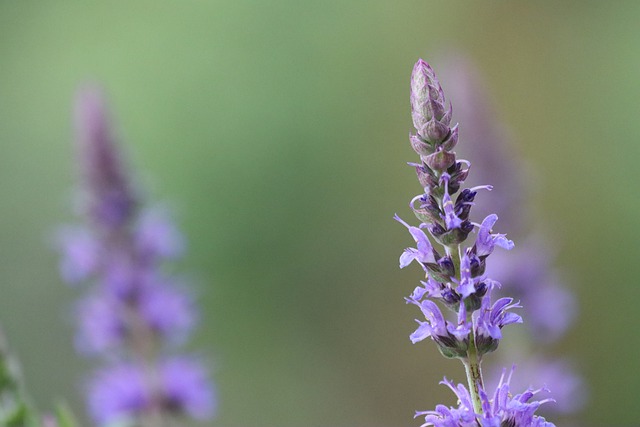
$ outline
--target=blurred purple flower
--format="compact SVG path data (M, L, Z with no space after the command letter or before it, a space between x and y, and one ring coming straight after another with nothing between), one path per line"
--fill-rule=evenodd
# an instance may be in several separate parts
M550 267L549 251L538 238L528 238L515 250L509 259L502 254L497 254L492 259L492 263L487 266L488 273L499 278L512 292L510 293L526 303L525 312L528 327L531 331L535 340L546 343L554 342L560 338L571 325L575 318L577 309L574 295L567 288L562 286L562 282L558 277L558 273Z
M209 419L215 412L216 399L205 370L200 363L190 358L182 357L160 361L158 372L153 373L143 366L132 363L124 363L111 366L98 371L89 384L88 391L90 412L98 424L105 425L121 421L133 420L138 417L152 416L159 411L166 411L178 415L184 415L201 420ZM148 385L151 381L156 384L155 390L151 391Z
M582 378L576 371L571 362L565 359L553 359L537 355L530 355L526 360L518 365L518 374L511 382L515 389L540 388L548 389L556 401L552 404L544 407L543 412L550 413L571 414L580 409L586 402L588 393ZM490 374L489 378L500 378L500 373L498 369L494 369Z
M80 352L88 354L98 354L114 350L121 346L126 333L126 325L123 319L118 302L108 295L96 292L82 299L78 305L77 311L78 325L78 333L76 339L76 347Z
M560 340L574 321L577 313L577 306L575 297L563 281L561 275L554 266L554 251L540 229L527 227L535 218L535 213L530 207L529 201L534 188L532 184L538 182L535 172L524 160L510 141L508 130L504 127L490 104L491 94L485 91L476 70L470 62L461 57L450 57L444 66L449 90L448 95L455 103L457 117L465 130L465 138L471 142L460 147L461 153L472 158L476 167L470 182L476 185L488 182L494 183L496 190L474 204L474 209L482 215L488 215L497 210L501 213L501 223L508 230L530 230L524 237L518 239L518 247L508 255L502 252L496 252L486 267L486 274L499 279L506 294L522 301L525 324L530 332L529 339L520 343L520 347L528 345L539 353L542 344L550 344ZM558 375L547 384L560 403L546 407L548 412L556 411L566 413L579 410L586 399L569 397L563 390L575 390L577 384L582 384L580 377L570 366L570 361L539 363L524 356L524 361L519 361L521 377L530 378L546 378L550 368L559 364L565 367L565 375L560 375L560 369L554 369ZM519 354L527 355L527 350L521 350Z
M95 239L87 229L80 227L66 227L59 230L56 237L56 243L62 250L63 257L60 262L60 274L65 281L71 284L75 284L87 279L91 275L95 272L98 266L99 252L99 246Z
M100 369L88 383L88 402L90 414L99 426L131 419L149 409L151 404L151 398L148 391L147 383L143 369L132 364L127 363Z
M164 398L168 407L173 408L176 412L186 414L196 419L205 420L209 418L215 413L217 401L214 390L211 386L206 369L196 360L185 357L166 359L162 362L160 370L161 371L164 394Z
M139 309L142 317L153 331L166 340L176 342L181 342L195 325L196 318L194 305L187 293L173 286L166 284L156 284L144 287L139 297L140 302Z
M158 208L153 209L148 209L141 213L137 227L135 231L136 235L135 240L137 244L137 249L141 256L149 260L158 259L171 259L176 258L183 254L185 245L184 238L177 230L164 209Z
M95 88L80 92L76 108L77 146L81 161L83 206L88 225L84 228L62 230L58 239L63 253L61 267L63 278L70 282L91 281L95 284L77 308L78 325L77 348L85 354L99 356L110 361L111 366L98 372L90 382L89 409L96 422L100 425L120 419L155 417L178 414L199 418L212 417L215 407L215 396L203 366L185 357L167 359L164 354L169 344L175 347L186 340L196 321L195 308L189 294L163 273L163 263L180 255L184 249L184 241L163 209L143 209L111 132L101 94Z

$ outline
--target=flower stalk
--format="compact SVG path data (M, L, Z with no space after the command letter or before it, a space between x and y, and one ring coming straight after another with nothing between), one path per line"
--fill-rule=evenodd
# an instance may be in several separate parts
M522 318L509 310L521 307L511 298L505 297L492 301L491 292L501 285L485 275L487 259L497 246L510 251L515 244L503 234L494 233L492 229L499 217L491 213L479 224L470 221L470 213L476 196L480 190L491 190L492 186L461 188L469 173L470 162L457 159L453 149L458 141L458 125L451 126L452 106L446 102L443 90L430 66L420 59L414 67L411 79L411 102L413 123L417 133L410 136L411 146L420 158L420 163L412 163L424 192L412 199L410 207L421 222L419 226L411 226L396 215L395 219L406 227L416 243L416 247L407 248L400 257L401 269L415 262L425 271L426 278L406 300L419 307L426 321L417 320L419 326L409 337L414 344L430 337L445 357L461 359L465 369L469 389L444 381L457 395L460 407L448 409L440 404L435 411L416 412L416 416L425 416L425 426L447 427L456 426L460 427L506 425L517 427L550 427L554 425L533 414L539 405L549 400L529 401L539 390L528 390L523 394L512 396L509 390L510 375L501 381L493 399L489 398L484 386L481 365L483 355L495 351L502 337L501 329L509 324L522 322ZM457 314L456 321L448 320L441 310L440 305ZM475 241L469 245L464 242L475 232Z
M470 332L469 346L467 354L467 359L462 361L465 368L465 372L467 379L475 413L478 414L482 414L482 402L480 396L480 390L484 388L484 387L480 362L475 344L475 338L472 332Z

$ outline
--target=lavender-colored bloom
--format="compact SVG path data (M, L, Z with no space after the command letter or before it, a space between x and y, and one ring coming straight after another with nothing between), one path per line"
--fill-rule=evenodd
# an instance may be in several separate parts
M67 227L61 229L56 237L57 243L62 249L63 257L60 262L60 274L65 281L71 284L75 284L83 281L90 277L97 270L99 255L99 246L95 239L87 229L80 227Z
M157 208L155 209L149 209L141 213L135 232L136 234L135 239L137 246L137 251L143 258L151 260L158 259L171 259L179 257L184 251L185 244L183 236L180 234L168 216L167 212L162 209Z
M163 393L163 403L171 410L179 414L185 414L195 419L204 420L208 419L215 413L217 402L214 390L211 386L206 369L197 361L191 358L182 357L167 359L161 363L160 368Z
M90 354L98 354L109 351L113 351L122 345L126 332L126 325L123 319L118 302L109 296L99 293L93 293L79 302L77 310L77 317L79 321L78 333L76 337L76 348L83 353Z
M488 101L491 97L485 90L477 71L469 61L461 56L449 57L445 64L449 88L448 95L456 104L457 117L465 128L468 136L474 142L460 147L464 155L474 158L474 176L469 179L477 183L488 182L498 183L497 191L478 201L473 208L486 215L496 208L501 214L501 222L506 229L523 229L526 222L532 219L532 211L526 207L533 191L530 184L537 182L535 171L524 161L514 145L509 143L509 134ZM496 252L487 268L489 274L500 279L511 294L523 302L527 327L533 332L535 340L547 343L556 340L563 335L576 316L575 298L566 287L553 264L554 251L539 230L534 229L530 235L519 240L518 248L510 255Z
M435 263L436 261L434 254L433 248L426 235L420 228L414 227L409 225L398 216L395 214L394 219L402 224L407 228L417 244L417 248L407 248L400 257L400 267L403 268L409 265L411 262L415 260L422 264L427 263Z
M583 380L568 359L553 359L536 356L530 356L524 362L519 364L519 375L514 378L512 382L515 388L542 388L549 389L556 401L553 405L545 406L542 412L551 413L572 414L583 406L587 398L587 390Z
M457 216L454 208L454 204L447 190L443 196L443 201L444 219L446 227L449 230L456 228L458 228L462 225L463 221Z
M417 133L410 137L412 147L420 157L421 163L413 164L424 193L414 197L410 205L421 225L414 227L396 217L409 230L418 246L405 250L400 259L401 268L416 260L428 275L406 300L420 308L426 319L410 337L414 343L429 337L435 342L444 356L461 360L465 367L469 389L446 382L459 397L459 408L449 408L439 405L436 410L418 413L425 416L426 425L453 427L508 427L553 426L534 414L540 405L548 400L532 401L533 396L541 390L530 389L513 397L509 391L509 379L502 378L492 400L485 394L481 364L484 355L496 349L502 337L501 329L506 325L522 322L522 317L508 310L521 307L513 298L505 297L492 301L491 291L501 285L487 276L487 260L497 246L511 251L515 244L503 234L494 233L493 228L498 218L495 214L488 214L480 225L471 222L471 209L474 205L477 192L480 188L491 190L491 186L484 185L467 189L460 189L469 174L470 162L457 159L452 149L458 141L458 126L451 127L451 105L446 111L444 93L430 66L420 59L412 72L411 95L412 117ZM445 319L437 301L457 313L456 323ZM477 234L472 245L465 241L476 226ZM441 246L443 257L439 256L437 246ZM432 236L425 235L422 229L427 229Z
M140 300L139 308L141 316L148 325L150 329L160 336L169 341L180 342L184 339L195 323L195 309L191 300L185 292L167 284L155 284L153 285L144 287L139 298Z
M506 311L513 308L522 308L518 303L514 303L512 298L500 298L489 308L490 298L486 297L482 300L482 304L477 321L477 333L479 337L485 337L497 340L502 339L501 329L508 324L523 322L521 316Z
M412 302L419 306L427 321L425 322L415 320L419 325L418 329L410 335L410 339L414 344L423 340L429 337L437 344L440 351L447 357L459 357L467 352L469 334L472 329L472 324L467 318L465 304L460 304L458 310L457 324L446 320L438 306L433 302L429 300L425 300L420 303Z
M426 300L418 305L425 316L428 322L417 321L419 325L418 329L409 337L414 344L428 337L435 339L438 337L446 337L448 334L448 326L440 310L436 304L429 300Z
M104 368L95 375L89 384L88 391L90 412L98 424L104 425L119 421L131 420L161 411L178 415L184 415L203 420L212 416L215 411L216 399L208 379L206 371L197 361L185 357L168 359L161 362L156 373L150 372L147 367L133 363L124 363ZM150 382L157 385L153 388L149 387Z
M460 282L457 287L456 290L464 299L476 291L476 283L479 281L473 277L471 273L471 267L469 255L465 254L461 259L460 270Z
M455 394L458 399L458 407L447 407L443 405L438 405L435 411L416 411L416 417L425 416L425 422L422 427L430 426L439 427L502 427L506 426L521 427L554 427L552 423L548 422L542 417L535 415L536 410L543 404L554 400L552 399L532 400L535 395L546 390L544 389L528 389L522 393L513 395L510 389L510 382L513 371L506 379L504 371L499 383L491 399L484 389L480 388L480 395L482 400L483 414L475 413L470 393L464 385L460 384L456 386L450 381L445 378L441 383L449 387Z
M576 303L574 295L564 286L558 274L551 266L550 254L551 250L538 238L528 238L508 257L501 253L495 253L492 257L492 262L487 268L488 273L501 279L511 291L511 293L525 303L525 315L528 327L536 341L544 343L550 343L559 339L571 325L576 315Z
M147 389L144 371L138 366L127 363L103 369L96 373L88 385L88 403L91 416L99 425L105 425L117 421L132 419L149 408L151 403L151 398Z
M478 256L481 257L490 255L493 251L495 246L498 246L508 250L513 249L514 245L513 241L506 239L505 234L491 234L493 225L497 222L498 218L494 213L485 218L480 226L476 240L475 247L475 251Z
M499 278L504 285L505 294L520 300L524 306L523 313L529 333L526 340L520 340L518 349L509 348L511 357L515 353L522 356L518 363L522 368L520 377L530 378L533 384L547 384L557 399L559 404L546 406L545 412L575 413L584 403L584 385L569 361L564 360L557 362L537 355L531 361L533 350L538 354L548 345L559 341L576 318L576 299L564 282L564 278L554 266L555 251L540 228L528 228L524 238L518 238L518 246L510 255L496 250L486 268L487 275ZM501 213L501 225L510 232L525 229L525 225L537 219L534 211L528 208L530 199L535 187L537 171L524 161L514 145L509 143L512 139L488 101L491 96L486 92L475 68L462 57L450 57L445 67L449 88L448 95L456 106L457 116L465 130L465 136L473 142L460 147L462 154L474 160L474 173L470 180L474 183L495 182L497 191L479 200L473 208L485 216L496 210ZM573 397L567 390L579 390Z
M165 353L169 344L174 348L186 340L195 323L195 310L189 294L163 274L163 262L177 257L183 252L184 242L164 211L157 209L143 209L111 133L102 99L98 91L91 90L80 93L76 111L78 143L82 166L84 211L89 224L88 228L64 230L59 240L64 254L61 267L64 278L71 282L93 281L89 295L82 300L77 310L79 325L76 341L79 350L86 354L97 356L110 361L110 366L94 376L89 385L89 410L98 425L129 419L135 423L146 417L160 418L170 415L182 415L202 419L210 417L215 411L215 396L203 365L184 357L166 358Z

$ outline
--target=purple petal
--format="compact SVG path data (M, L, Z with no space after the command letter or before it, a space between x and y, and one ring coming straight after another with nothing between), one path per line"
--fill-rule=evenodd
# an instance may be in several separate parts
M182 357L165 360L160 367L164 391L164 398L168 407L182 414L186 414L198 420L206 420L213 416L217 408L217 401L216 394L208 378L207 372L203 365L194 359Z
M151 401L145 385L143 372L135 366L130 364L122 364L103 369L96 374L90 382L88 388L89 409L93 419L99 425L104 425L119 421L123 421L132 418L146 408Z
M91 275L97 271L100 247L96 239L87 229L79 227L66 227L60 230L56 238L57 244L60 248L63 256L60 263L60 270L63 280L70 284L75 284L87 279Z
M410 339L413 344L419 342L432 335L433 329L428 322L416 321L419 323L419 327L410 335Z

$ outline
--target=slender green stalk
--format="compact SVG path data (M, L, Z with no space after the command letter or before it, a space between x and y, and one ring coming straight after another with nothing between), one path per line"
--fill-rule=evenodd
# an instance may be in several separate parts
M470 334L468 353L468 356L466 360L462 360L464 365L475 413L479 415L483 413L479 392L480 388L484 388L480 362L475 344L475 337L472 330Z

